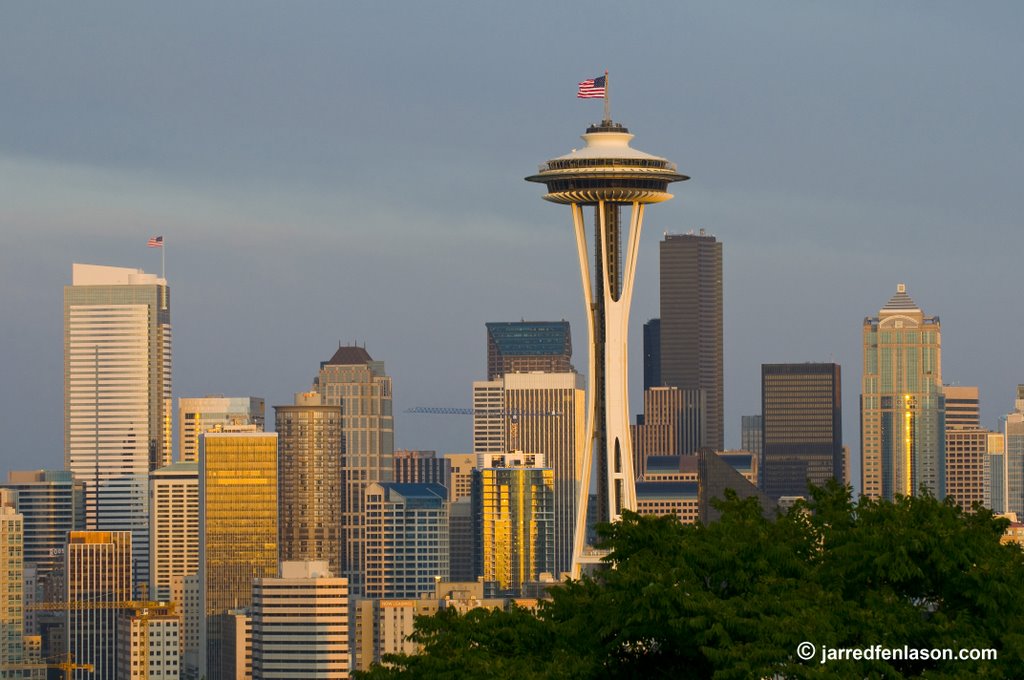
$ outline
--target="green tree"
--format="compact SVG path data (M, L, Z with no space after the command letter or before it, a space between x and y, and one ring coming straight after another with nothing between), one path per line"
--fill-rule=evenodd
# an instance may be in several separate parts
M981 508L970 514L926 494L893 502L851 501L848 489L832 484L812 491L812 500L773 520L764 519L755 500L730 495L719 503L723 518L712 525L682 525L672 517L644 517L626 512L621 522L599 528L611 568L556 588L536 614L519 609L507 612L476 610L463 615L448 611L418 620L414 637L424 651L416 656L393 655L363 678L473 678L477 677L582 678L935 677L1018 678L1024 665L1024 558L1019 548L998 543L1006 524ZM997 649L998 661L933 661L837 660L819 664L821 648L865 648L876 644L884 647ZM803 641L816 645L816 657L805 662L796 653Z

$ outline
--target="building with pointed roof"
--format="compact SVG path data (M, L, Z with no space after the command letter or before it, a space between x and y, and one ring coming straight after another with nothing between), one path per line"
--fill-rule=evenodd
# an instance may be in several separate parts
M907 293L905 284L901 284L877 317L866 317L863 324L863 372L861 402L861 488L864 495L874 499L914 495L923 485L940 498L945 495L945 423L941 365L941 330L939 318L926 315Z

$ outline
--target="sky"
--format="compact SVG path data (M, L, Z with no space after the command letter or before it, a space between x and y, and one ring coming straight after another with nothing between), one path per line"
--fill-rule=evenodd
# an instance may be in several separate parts
M705 229L723 242L726 445L740 446L740 416L760 412L760 363L834 361L842 364L844 438L858 461L862 326L904 282L919 307L942 320L944 382L980 386L984 426L1012 409L1015 384L1023 382L1020 260L1024 245L1019 184L1024 174L1021 3L903 2L520 2L432 2L4 3L0 22L0 470L62 466L62 291L76 262L160 270L160 251L146 248L148 237L162 233L172 300L174 396L262 395L269 406L290 403L340 344L363 343L393 378L397 447L468 452L470 419L402 413L412 406L470 406L472 381L486 378L485 322L569 319L577 367L586 367L586 331L569 209L540 200L544 188L522 181L539 163L577 148L586 126L601 119L601 101L575 99L576 82L609 70L613 118L631 128L634 147L670 159L692 180L671 186L676 199L647 210L631 322L631 411L642 409L642 323L658 314L658 244L663 234Z

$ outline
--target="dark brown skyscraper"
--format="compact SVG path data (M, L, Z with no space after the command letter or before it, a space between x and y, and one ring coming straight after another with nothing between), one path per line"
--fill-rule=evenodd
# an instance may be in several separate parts
M769 497L776 499L782 496L808 496L807 481L822 487L832 476L845 484L842 444L840 365L832 363L804 363L800 364L762 364L763 456L761 467L762 488Z
M719 450L724 450L723 383L723 329L722 244L701 229L699 234L667 235L660 245L660 257L661 381L663 385L689 390L702 389L706 391L706 445Z

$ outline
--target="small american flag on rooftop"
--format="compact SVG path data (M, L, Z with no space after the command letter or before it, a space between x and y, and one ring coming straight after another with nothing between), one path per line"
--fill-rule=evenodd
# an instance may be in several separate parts
M606 76L602 76L586 80L579 83L577 97L580 98L601 98L605 97L606 91Z
M147 243L147 246L153 248L163 248L163 235L151 237Z

